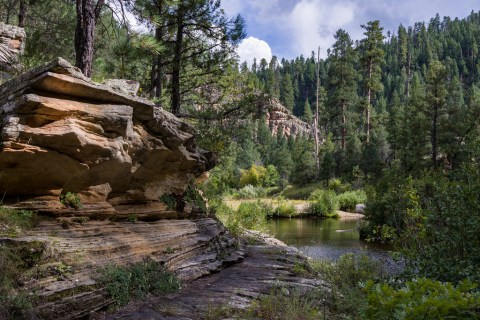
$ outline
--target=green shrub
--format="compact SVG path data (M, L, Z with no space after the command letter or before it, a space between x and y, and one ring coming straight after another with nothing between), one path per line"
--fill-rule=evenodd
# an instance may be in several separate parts
M132 298L144 298L146 294L151 293L158 295L168 293L175 292L180 289L180 282L173 274L168 272L160 263L148 259L142 262L134 264L127 268L116 265L110 265L100 270L100 274L99 283L105 287L108 293L114 301L115 306L120 306L126 304Z
M456 287L449 283L444 283L425 278L419 278L405 283L404 287L397 289L385 283L379 284L375 284L371 281L367 282L365 289L368 295L368 305L363 316L368 319L478 319L479 315L480 299L480 295L477 291L473 291L477 286L467 281L462 282Z
M266 172L261 181L262 186L267 187L271 187L276 186L279 182L280 176L275 166L269 164L266 168Z
M176 210L177 204L177 202L175 196L172 194L164 194L159 198L167 207L167 209L172 210Z
M262 231L266 230L266 217L272 214L272 208L268 205L258 201L254 202L242 202L236 211L222 202L215 203L211 203L212 209L217 217L234 236L240 236L244 228L245 229L250 229Z
M240 189L234 194L234 198L239 199L255 199L265 197L267 193L266 189L265 189L261 187L255 187L251 185L246 185L246 186L241 189Z
M127 216L127 221L132 223L136 223L138 220L138 215L134 213L132 213Z
M384 271L381 263L364 254L360 255L355 255L350 253L341 256L336 262L328 260L315 260L310 262L312 269L320 274L322 278L332 285L332 290L328 292L325 298L327 302L328 310L329 314L328 319L360 319L360 314L367 305L367 297L364 288L364 283L370 280L381 281L384 275Z
M272 208L268 205L259 201L254 202L242 202L236 211L235 215L239 225L243 228L248 229L261 230L265 230L266 217L271 214Z
M335 192L329 190L325 190L319 189L312 193L310 197L311 202L307 208L307 212L313 215L321 217L338 217L337 211L339 207L338 201Z
M70 192L65 193L67 194L61 194L60 197L60 201L65 207L70 208L78 209L82 208L82 204L79 196L78 195L78 194Z
M363 204L366 202L367 198L366 193L362 190L358 190L354 191L349 191L342 193L337 196L337 199L339 203L339 209L345 211L350 212L354 212L357 204Z
M196 187L192 184L190 184L187 188L184 194L184 201L189 204L194 208L202 212L202 213L206 213L207 212L207 208L205 200Z
M249 185L256 186L261 186L262 181L267 171L265 167L252 164L252 166L247 170L242 171L242 173L239 182L239 186L242 187Z
M323 187L323 183L314 183L316 184L312 184L301 187L293 187L291 186L285 189L281 194L284 197L288 199L300 200L304 200L308 199L312 192L313 192L318 189Z
M13 237L17 236L29 229L33 227L37 224L39 220L36 214L33 212L25 210L18 210L2 207L0 207L0 236Z
M288 290L287 288L278 287L273 289L268 295L264 295L249 308L245 317L247 319L269 319L288 320L295 319L310 320L319 319L320 309L318 292L314 291L306 293L301 293L292 289Z
M0 244L0 319L12 320L23 319L36 319L34 316L34 306L38 297L24 287L25 283L30 283L36 281L35 272L31 272L39 263L43 255L45 248L45 243L38 241L26 242L28 241L24 241L11 244Z
M284 200L280 200L278 204L275 206L271 212L271 217L292 217L298 215L298 213L294 205Z
M335 262L324 260L315 261L312 265L315 271L323 274L329 282L338 287L353 288L360 288L366 281L374 279L381 279L385 273L380 262L374 260L365 254L356 255L351 253L348 253L343 255Z
M243 170L239 182L239 186L242 187L249 185L255 186L256 187L260 186L265 187L269 187L274 186L277 184L280 177L278 172L274 166L270 165L265 168L265 167L252 164L249 170Z

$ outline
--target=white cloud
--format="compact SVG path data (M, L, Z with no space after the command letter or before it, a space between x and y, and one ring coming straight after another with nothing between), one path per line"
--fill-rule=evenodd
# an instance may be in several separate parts
M295 7L288 17L287 25L290 26L291 34L291 38L297 47L299 52L309 56L310 51L315 51L318 46L324 49L323 54L331 46L334 40L333 36L337 29L344 27L354 20L357 7L355 4L349 1L343 2L331 2L327 0L301 0Z
M270 61L272 57L272 52L270 47L268 43L264 41L254 37L249 37L241 41L237 49L237 52L240 58L240 62L246 61L250 67L253 62L254 58L256 58L258 62L264 57L267 61Z
M290 59L300 55L309 56L318 46L322 46L322 58L326 57L326 51L334 42L333 34L340 28L345 29L350 35L353 40L359 40L363 38L363 30L360 26L370 21L378 19L384 28L384 35L389 31L396 32L400 23L407 27L419 21L428 21L438 12L441 18L445 15L462 18L468 15L472 9L477 10L479 0L463 0L457 1L445 0L302 0L221 0L225 10L231 15L238 13L242 14L247 21L247 31L250 36L266 40L272 48L274 54L280 58L285 57Z

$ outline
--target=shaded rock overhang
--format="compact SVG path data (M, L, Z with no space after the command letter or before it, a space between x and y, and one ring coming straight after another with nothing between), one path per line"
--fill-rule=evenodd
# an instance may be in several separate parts
M118 205L156 202L162 194L182 194L192 181L215 165L215 156L197 146L193 127L147 100L117 91L108 86L95 83L61 57L12 79L0 87L1 142L0 157L0 192L5 201L11 200L24 203L19 207L48 210L60 210L58 196L67 192L77 193L85 205L93 204L105 211L115 211Z

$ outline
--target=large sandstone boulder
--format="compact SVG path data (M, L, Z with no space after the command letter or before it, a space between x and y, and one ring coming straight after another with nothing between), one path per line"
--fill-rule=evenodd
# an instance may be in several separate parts
M62 214L73 212L59 202L61 194L78 194L83 205L83 212L114 214L124 212L135 213L135 206L149 204L149 213L167 209L159 199L164 194L180 198L190 183L215 164L212 154L199 148L194 140L194 129L168 112L148 101L130 95L106 85L99 85L86 78L66 61L60 58L11 80L0 87L0 143L0 192L4 202L14 203L18 207L34 209Z

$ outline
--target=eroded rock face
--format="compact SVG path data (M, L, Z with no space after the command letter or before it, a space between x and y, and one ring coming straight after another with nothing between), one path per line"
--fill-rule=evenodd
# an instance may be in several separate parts
M132 96L105 85L99 85L86 78L66 61L60 58L52 62L13 79L0 87L0 105L1 111L0 192L4 197L4 201L13 200L17 207L35 209L52 213L65 214L71 211L60 203L59 196L68 192L78 194L83 205L82 213L117 214L124 211L135 212L135 204L149 205L149 214L166 211L166 207L158 198L165 194L181 195L192 181L213 166L215 162L212 154L199 148L196 144L192 127L149 101Z
M11 239L0 237L0 245L14 245L21 242L33 248L41 248L41 254L27 272L31 277L25 276L25 280L21 288L26 292L35 292L37 299L34 312L38 319L86 319L91 312L112 304L112 300L107 291L98 281L102 273L102 268L115 265L126 266L140 262L146 258L165 265L170 270L186 285L190 281L208 275L243 259L245 252L220 224L212 218L186 219L181 220L164 219L153 222L135 222L86 221L76 218L62 218L62 225L53 219L43 221L34 229L29 231L29 235Z
M4 24L3 22L0 22L0 71L10 71L15 68L16 63L17 64L19 55L23 53L24 47L24 42L26 35L24 29L16 26Z
M287 109L276 99L272 98L265 101L263 107L267 122L272 132L272 135L276 135L280 129L282 130L284 135L288 137L301 135L308 136L312 134L312 129L310 125L295 116Z

